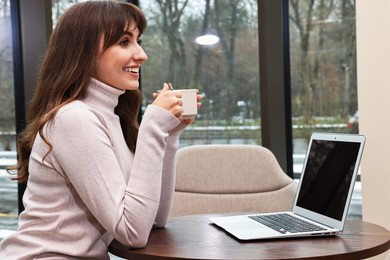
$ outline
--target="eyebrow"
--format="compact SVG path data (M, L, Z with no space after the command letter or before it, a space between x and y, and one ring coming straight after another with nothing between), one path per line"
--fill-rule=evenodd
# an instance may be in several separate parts
M124 30L123 35L127 35L132 38L135 36L134 33L133 33L130 31L125 31ZM142 34L138 34L137 38L141 38Z

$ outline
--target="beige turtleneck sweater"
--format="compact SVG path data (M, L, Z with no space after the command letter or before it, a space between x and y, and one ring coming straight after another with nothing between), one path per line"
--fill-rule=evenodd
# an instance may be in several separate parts
M139 131L136 154L131 153L124 140L118 116L113 113L119 96L124 92L92 79L85 99L72 102L60 109L53 120L45 126L44 132L54 148L43 161L48 147L38 134L34 143L29 164L29 178L23 200L25 211L20 215L18 231L0 243L0 259L14 260L32 259L108 259L108 245L113 238L130 247L145 247L152 226L163 227L167 220L173 195L175 175L175 159L180 131L185 127L178 119L169 112L159 107L151 105L145 111Z

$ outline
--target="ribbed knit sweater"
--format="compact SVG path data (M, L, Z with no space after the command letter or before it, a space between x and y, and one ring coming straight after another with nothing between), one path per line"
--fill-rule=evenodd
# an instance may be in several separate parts
M3 240L0 246L0 259L14 260L32 259L108 259L108 246L113 238L130 247L144 247L152 227L162 227L166 224L172 200L175 177L175 159L180 131L185 127L178 119L169 112L157 106L149 105L145 111L138 135L136 153L131 153L125 142L118 117L114 112L119 96L124 92L92 79L85 99L72 102L61 108L53 119L44 128L44 134L53 146L53 150L45 157L49 147L38 134L33 145L29 163L29 176L23 200L25 210L21 213L17 232Z

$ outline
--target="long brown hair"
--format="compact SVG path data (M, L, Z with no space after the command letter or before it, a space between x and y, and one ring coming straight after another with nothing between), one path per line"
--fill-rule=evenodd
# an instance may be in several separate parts
M38 133L49 146L49 153L52 148L50 141L43 134L42 130L45 124L52 119L60 108L71 101L84 98L91 78L94 74L100 39L103 34L104 38L103 51L116 43L131 24L135 24L141 34L147 25L144 15L138 7L132 4L116 1L89 1L74 5L65 11L59 20L51 36L39 75L35 92L29 109L28 120L28 125L18 138L18 161L16 166L8 169L12 174L16 169L17 175L14 179L20 182L27 181L29 160L33 143ZM120 98L114 112L119 116L124 136L130 150L135 151L138 128L137 117L141 102L141 95L139 90L126 91Z

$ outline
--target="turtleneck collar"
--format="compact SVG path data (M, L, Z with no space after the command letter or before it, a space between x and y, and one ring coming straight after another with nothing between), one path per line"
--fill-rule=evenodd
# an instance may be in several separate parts
M90 84L88 87L85 102L101 111L105 111L113 114L115 108L117 105L119 96L123 94L126 91L119 89L115 88L93 78L91 78Z

